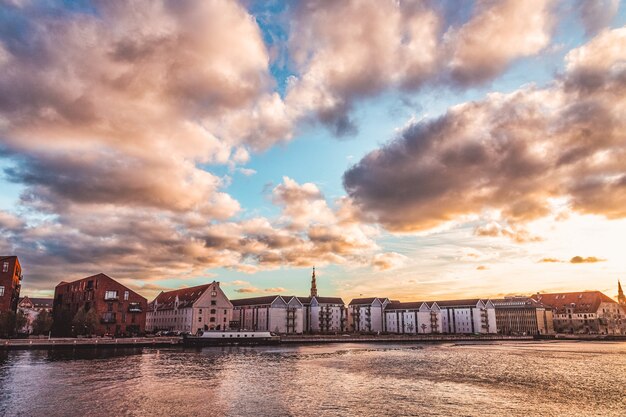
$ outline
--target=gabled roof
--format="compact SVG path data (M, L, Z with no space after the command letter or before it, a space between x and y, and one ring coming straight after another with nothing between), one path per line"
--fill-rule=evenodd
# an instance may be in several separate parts
M339 304L344 305L344 301L339 297L320 297L316 296L315 298L319 304Z
M436 301L437 305L442 308L449 307L475 307L482 300L478 299L464 299L462 300L452 300Z
M351 300L352 301L348 304L351 305L370 305L377 301L381 303L382 305L385 301L389 300L385 297L370 297L368 298L359 298Z
M419 309L425 303L423 302L401 302L395 301L388 304L385 308L385 310L400 310Z
M157 310L173 310L176 306L176 301L178 298L178 304L177 308L181 309L184 308L192 307L195 302L205 293L208 288L215 284L215 282L212 283L170 291L160 293L150 304L150 308L154 308L155 301Z
M616 301L599 291L586 291L584 292L552 293L546 294L534 294L532 298L554 309L559 313L565 313L567 308L573 308L573 313L596 313L601 303L612 303L617 304Z
M278 295L269 295L271 296L266 296L247 298L242 299L230 300L234 307L238 307L236 306L267 305L271 304L276 298L281 297Z
M103 273L99 273L94 275L79 279L69 282L65 281L61 281L60 283L55 286L55 289L61 286L69 286L80 283L86 281L98 279L102 279L111 281L123 287L127 290L134 295L144 299L146 298L142 296L128 287L118 281ZM56 289L55 292L56 294Z
M54 299L52 298L38 298L25 296L19 299L19 303L23 303L21 302L26 299L32 303L34 308L52 308Z
M490 299L495 308L499 309L514 308L544 308L545 305L532 298L528 297L506 297L508 298L496 299Z
M310 297L297 297L300 302L304 305L310 305L311 303L312 298Z
M17 258L17 256L13 255L0 255L0 261L7 260L9 260Z

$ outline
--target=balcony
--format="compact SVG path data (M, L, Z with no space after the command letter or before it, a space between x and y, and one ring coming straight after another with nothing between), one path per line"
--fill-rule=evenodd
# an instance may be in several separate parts
M136 313L140 313L143 311L140 303L130 303L128 308L128 312Z

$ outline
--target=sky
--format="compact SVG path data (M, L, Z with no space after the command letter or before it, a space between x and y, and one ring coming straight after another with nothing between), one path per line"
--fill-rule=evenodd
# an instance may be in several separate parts
M52 296L55 284L104 272L152 300L160 291L218 281L231 299L268 294L308 294L312 268L316 268L319 294L340 297L377 296L409 301L530 294L537 292L599 290L615 297L618 278L626 279L626 257L623 252L626 223L626 13L623 1L478 0L474 1L326 0L293 1L215 0L0 0L0 255L18 255L24 270L23 295Z

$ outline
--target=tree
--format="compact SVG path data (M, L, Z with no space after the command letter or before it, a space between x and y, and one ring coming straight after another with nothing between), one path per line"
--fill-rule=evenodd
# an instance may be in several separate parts
M44 310L39 313L35 319L32 324L33 334L38 335L42 335L48 334L52 327L53 322L52 315L47 311Z
M74 327L74 331L76 335L90 335L94 333L97 327L98 323L98 316L96 310L92 308L86 311L84 307L77 311L72 321Z
M15 329L16 333L21 333L22 329L23 329L27 326L28 322L28 317L20 310L18 310L15 316Z
M85 328L87 332L87 334L91 334L90 335L95 333L98 325L99 319L98 313L97 312L95 308L92 308L86 312L85 317Z
M7 312L0 312L0 338L6 338L11 336L15 334L15 329L16 317L15 312L9 311Z

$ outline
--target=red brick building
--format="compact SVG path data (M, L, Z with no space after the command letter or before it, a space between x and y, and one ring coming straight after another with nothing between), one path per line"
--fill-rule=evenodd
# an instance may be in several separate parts
M22 270L17 256L0 256L0 313L11 311L16 312L17 307L19 300L19 295L21 287L22 274Z
M104 335L127 336L144 333L146 320L147 300L143 297L103 273L95 275L72 282L62 282L55 287L53 310L54 323L53 332L55 336L70 336L76 333L76 329L72 329L72 321L78 311L84 307L86 311L95 309L98 319L95 335Z

